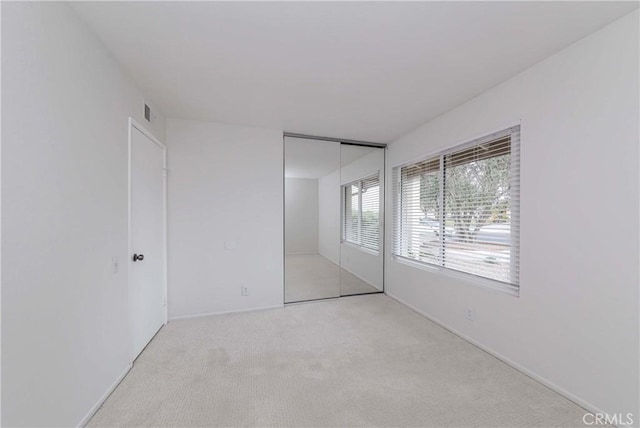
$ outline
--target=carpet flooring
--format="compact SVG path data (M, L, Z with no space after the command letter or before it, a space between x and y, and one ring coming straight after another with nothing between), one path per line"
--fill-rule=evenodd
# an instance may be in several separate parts
M131 371L90 421L89 426L218 426L343 427L359 426L410 427L567 427L582 426L583 409L528 377L384 295L378 294L291 305L278 309L221 315L171 322L160 331L135 363Z
M357 294L374 293L381 291L347 271L319 254L301 255L285 255L285 302L295 302Z

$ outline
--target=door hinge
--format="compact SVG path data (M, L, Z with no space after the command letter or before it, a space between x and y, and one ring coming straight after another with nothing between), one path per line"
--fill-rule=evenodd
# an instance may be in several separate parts
M163 177L167 177L168 173L168 169L167 168L163 168L162 172L163 176Z

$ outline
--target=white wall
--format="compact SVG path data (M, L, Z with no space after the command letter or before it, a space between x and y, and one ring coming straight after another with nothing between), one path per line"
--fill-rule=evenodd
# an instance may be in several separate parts
M388 154L390 166L521 122L521 293L518 297L412 267L387 258L386 292L549 383L586 406L611 413L634 412L636 425L640 419L638 381L639 219L638 80L638 15L636 11L476 98L430 122L390 145ZM465 320L465 307L475 308L475 322ZM388 196L387 212L391 212L391 200ZM390 244L392 226L387 236Z
M214 123L169 119L167 123L168 167L168 231L169 285L168 307L170 318L253 308L279 306L283 304L283 154L282 131L226 125ZM241 296L240 286L249 286L249 296Z
M2 426L73 426L80 423L130 363L131 348L127 300L127 125L129 115L143 122L143 97L104 48L65 3L10 3L2 2L2 382ZM160 115L153 130L162 140L164 125ZM116 274L111 271L112 256L119 257L120 269Z
M318 254L319 213L318 184L318 179L285 178L285 250L286 254Z
M381 291L383 290L383 255L380 251L376 254L347 243L342 243L340 247L341 249L341 261L340 266L344 269Z

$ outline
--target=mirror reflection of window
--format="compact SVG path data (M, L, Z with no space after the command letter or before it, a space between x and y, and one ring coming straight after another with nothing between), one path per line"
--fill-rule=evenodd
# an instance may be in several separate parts
M284 303L332 298L349 295L383 292L383 243L384 149L374 147L305 138L285 137L284 146L285 237L284 241L285 277Z
M384 149L373 147L345 144L341 145L341 243L340 250L341 296L381 292L383 288L383 230L382 226L384 209L383 196L385 163L384 158Z
M380 214L380 183L379 172L371 176L343 186L342 192L344 196L343 215L343 231L342 240L377 252L379 250Z

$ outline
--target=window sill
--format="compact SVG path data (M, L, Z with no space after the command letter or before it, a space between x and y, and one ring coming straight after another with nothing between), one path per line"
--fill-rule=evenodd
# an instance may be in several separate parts
M519 288L514 287L501 282L481 277L471 274L456 271L442 267L416 261L397 255L392 255L392 260L401 264L448 277L454 279L461 280L471 285L479 286L511 295L515 297L519 297Z
M379 251L372 250L357 244L347 241L342 240L344 241L341 241L341 244L359 250L363 252L372 255L377 256L379 255Z

